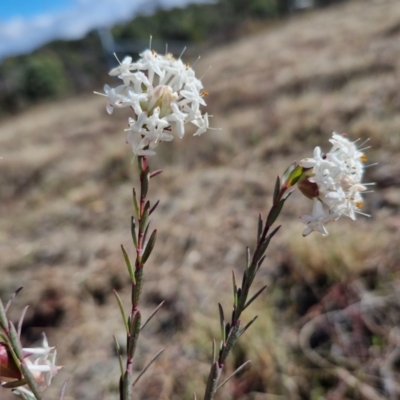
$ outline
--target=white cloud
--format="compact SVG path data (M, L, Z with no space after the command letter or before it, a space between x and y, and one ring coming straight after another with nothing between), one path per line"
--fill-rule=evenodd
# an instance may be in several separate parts
M191 2L208 2L211 0L157 0L153 1L149 0L75 0L73 6L63 12L55 13L47 13L28 18L15 18L8 21L3 21L0 25L0 59L12 55L28 52L54 39L76 39L80 38L93 28L113 25L113 24L131 19L139 10L143 11L151 5L160 5L167 8L177 6L183 6Z

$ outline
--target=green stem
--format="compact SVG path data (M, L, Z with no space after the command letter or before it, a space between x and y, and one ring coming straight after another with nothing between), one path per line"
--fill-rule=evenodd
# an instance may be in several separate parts
M131 298L131 311L129 316L130 328L127 334L127 345L128 349L127 356L125 373L121 377L122 384L119 389L122 390L121 397L124 400L131 400L132 396L133 370L133 363L136 346L140 330L141 320L139 308L139 304L143 280L143 270L144 264L142 261L142 255L144 247L144 237L146 226L146 221L142 223L144 218L146 218L146 200L149 182L149 171L146 157L138 156L138 164L140 184L140 194L137 215L137 235L133 243L136 245L136 253L135 270L134 275L135 279L132 283ZM134 229L132 234L135 234Z
M264 258L264 254L268 246L271 239L280 227L277 228L268 235L270 229L280 213L287 197L284 197L287 188L286 186L280 187L280 181L278 177L273 200L272 206L270 210L264 227L260 216L258 227L257 244L250 262L248 261L250 258L249 249L246 265L243 275L241 288L236 286L236 278L233 279L234 291L234 301L231 322L226 324L222 319L223 338L221 343L218 360L214 361L211 366L204 397L204 400L212 400L218 388L218 382L227 358L238 339L254 321L256 317L240 331L240 318L243 311L264 289L260 290L248 301L249 293L257 272ZM220 305L220 315L223 315L223 311Z

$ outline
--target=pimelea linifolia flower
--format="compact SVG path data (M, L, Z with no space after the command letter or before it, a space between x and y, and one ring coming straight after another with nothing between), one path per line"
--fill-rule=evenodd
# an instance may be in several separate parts
M106 110L111 114L115 108L131 107L134 114L128 121L129 125L126 141L130 144L135 155L148 156L155 154L154 149L160 142L173 140L173 133L182 139L185 132L185 124L190 123L196 126L195 136L201 135L209 128L208 113L202 114L199 107L206 105L204 98L207 94L203 89L201 81L195 77L195 71L179 59L175 59L169 54L162 56L151 50L147 50L140 54L139 61L133 62L131 57L125 57L119 66L110 71L110 76L118 76L124 83L114 88L104 85L104 94L108 99Z
M334 133L330 141L333 145L330 151L323 154L320 147L316 147L312 158L307 158L300 161L300 165L303 169L303 175L297 184L302 193L307 197L313 200L313 207L311 215L304 215L299 218L307 226L302 235L307 235L316 230L326 236L328 233L325 227L327 223L336 220L343 215L355 220L356 213L364 214L360 211L363 205L362 194L367 188L361 183L363 176L366 157L362 151L358 149L355 143L348 140L347 136Z
M52 379L62 367L56 365L56 356L57 352L55 347L50 347L45 334L43 333L42 347L32 348L23 348L22 350L25 362L41 390L45 390L51 383ZM23 378L23 377L19 369L15 363L7 347L4 343L0 343L0 375L1 381L19 380ZM29 395L34 398L34 396L28 389L22 386L15 389Z

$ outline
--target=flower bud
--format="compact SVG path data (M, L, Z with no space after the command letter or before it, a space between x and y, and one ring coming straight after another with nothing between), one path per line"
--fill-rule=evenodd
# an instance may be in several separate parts
M5 343L0 342L0 381L3 381L12 379L19 380L23 378L20 371L14 360L10 351L8 347Z
M306 196L307 198L311 199L315 198L319 196L319 191L318 186L315 182L310 182L309 178L309 174L307 174L307 170L297 182L297 185L302 194Z

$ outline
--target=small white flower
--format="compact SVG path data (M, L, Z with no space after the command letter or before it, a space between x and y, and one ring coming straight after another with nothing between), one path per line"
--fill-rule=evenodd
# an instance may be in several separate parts
M204 116L196 118L192 123L198 127L197 131L194 134L194 136L199 136L201 135L209 129L209 124L208 115L207 112Z
M24 361L26 362L27 366L32 373L40 388L43 390L48 387L51 383L52 379L62 367L58 366L55 364L57 352L55 347L49 347L46 335L43 332L43 338L42 347L34 348L23 348L23 355L26 357Z
M104 87L105 96L108 97L109 102L108 103L106 107L107 112L112 115L115 106L116 107L123 107L123 105L126 101L126 97L121 94L124 91L125 87L124 85L121 85L115 88L111 88L110 86L106 85Z
M140 54L140 59L134 63L130 57L125 58L119 66L111 70L110 75L117 76L124 84L111 89L107 84L104 88L105 95L108 99L107 111L111 114L115 108L131 107L134 114L129 120L127 141L132 147L134 154L139 155L151 155L156 154L153 150L161 141L171 141L175 133L180 139L184 136L186 124L190 123L198 128L194 134L198 136L209 129L208 114L201 114L200 107L206 105L204 97L208 94L202 90L203 86L200 80L196 78L193 70L179 59L175 59L169 54L162 56L153 51L147 50Z
M132 62L132 58L128 56L123 59L122 63L120 63L120 66L113 69L108 73L112 76L114 76L119 75L124 73L129 72Z
M311 215L304 215L299 217L302 223L308 226L303 232L303 236L307 236L314 231L320 232L323 236L327 236L328 232L325 227L326 224L339 218L340 214L336 213L330 213L324 210L322 203L318 199L314 198L313 201L313 207Z
M165 64L164 57L160 56L155 52L150 50L147 50L140 54L141 59L131 65L131 70L146 70L148 74L148 79L152 85L156 74L160 80L164 77L165 73Z
M25 365L30 371L40 390L43 391L51 384L52 379L62 367L56 365L56 355L57 353L55 347L50 347L45 334L43 333L42 347L32 348L22 348L23 357L24 357L23 361ZM8 380L8 378L14 378L12 382L19 383L14 379L20 379L24 376L18 377L19 369L17 369L17 373L14 377L15 372L7 359L7 350L5 353L3 344L2 363L5 365L7 373L2 375L2 380ZM21 398L27 398L30 400L36 400L36 396L25 386L18 386L12 391L15 395Z

